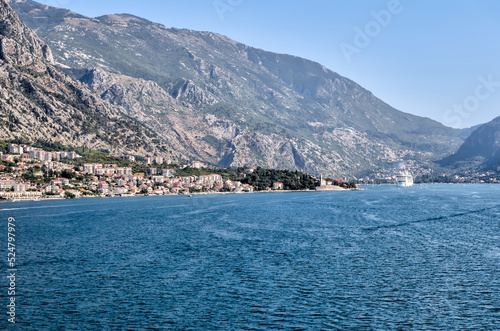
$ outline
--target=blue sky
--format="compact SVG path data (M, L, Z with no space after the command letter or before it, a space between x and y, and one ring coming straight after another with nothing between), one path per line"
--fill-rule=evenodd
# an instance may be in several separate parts
M332 70L355 81L395 108L409 113L432 118L452 127L466 127L486 122L500 115L500 1L490 0L477 1L385 0L356 1L348 0L315 1L211 0L122 0L118 1L94 0L41 0L42 3L69 9L91 17L117 13L130 13L172 27L211 31L223 34L247 45L275 52L297 55L320 63Z

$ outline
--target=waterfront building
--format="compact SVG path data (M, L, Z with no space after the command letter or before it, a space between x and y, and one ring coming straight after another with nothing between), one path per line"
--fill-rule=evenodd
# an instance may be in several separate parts
M271 189L276 190L283 190L284 188L284 186L282 182L274 182L273 184L273 188Z
M16 192L23 192L27 191L30 187L30 184L23 183L13 184L13 191Z

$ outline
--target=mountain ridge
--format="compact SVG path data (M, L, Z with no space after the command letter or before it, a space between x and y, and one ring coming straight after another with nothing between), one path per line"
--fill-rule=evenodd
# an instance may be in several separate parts
M242 44L227 37L214 33L171 28L128 14L103 15L97 18L88 18L71 12L44 6L30 0L15 3L21 15L53 49L55 60L96 91L102 97L126 109L126 113L144 123L167 140L182 154L227 166L255 165L296 169L315 173L336 174L361 173L386 167L394 162L410 158L420 165L426 165L429 160L441 158L454 152L463 141L463 131L449 128L435 121L396 110L353 81L341 76L318 63L291 55L271 53ZM139 106L132 96L138 96L137 86L146 84L158 96ZM107 73L98 75L78 75L78 71L98 69ZM119 76L126 76L129 83L123 84Z

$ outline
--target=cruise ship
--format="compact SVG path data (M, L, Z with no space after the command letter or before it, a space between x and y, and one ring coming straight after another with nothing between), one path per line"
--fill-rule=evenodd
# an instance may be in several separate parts
M397 176L397 178L396 183L398 187L409 187L413 186L413 176L407 171L401 171Z

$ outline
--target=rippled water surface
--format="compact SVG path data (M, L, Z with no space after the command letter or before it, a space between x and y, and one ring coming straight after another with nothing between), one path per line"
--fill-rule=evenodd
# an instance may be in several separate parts
M324 192L203 195L188 197L143 197L7 203L0 203L2 254L2 274L7 275L6 226L8 217L15 217L17 224L17 328L39 330L74 329L169 329L188 330L223 329L500 329L500 186L476 185L431 185L400 189L392 186L370 187L358 192ZM6 277L2 277L1 306L5 307L8 299ZM8 327L5 316L0 324Z

